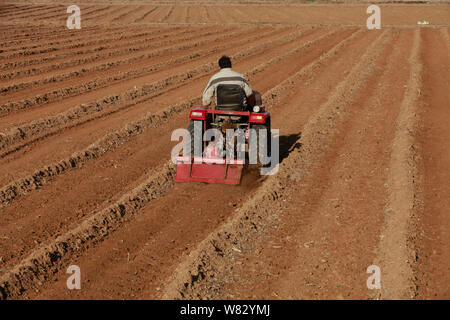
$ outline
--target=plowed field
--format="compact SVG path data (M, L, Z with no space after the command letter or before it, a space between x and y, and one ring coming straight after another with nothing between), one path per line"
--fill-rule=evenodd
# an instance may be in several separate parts
M67 5L43 3L0 3L0 297L6 299L157 299L166 298L219 299L421 299L450 298L450 100L449 35L450 7L446 5L382 5L382 29L367 30L365 5L317 5L237 4L225 6L209 2L181 5L145 4L119 5L81 4L81 30L66 29ZM174 183L175 165L170 161L172 131L187 127L189 110L201 104L201 94L210 77L217 71L217 59L224 54L231 56L235 70L244 74L254 88L263 94L264 103L272 115L272 128L279 129L281 163L277 175L259 177L257 171L246 171L240 186ZM67 290L67 269L72 264L81 268L82 290ZM382 289L368 290L366 283L369 265L380 266ZM417 26L419 20L431 20L431 25Z

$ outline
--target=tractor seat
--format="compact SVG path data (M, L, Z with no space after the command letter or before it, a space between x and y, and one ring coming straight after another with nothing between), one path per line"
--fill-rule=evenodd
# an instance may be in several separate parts
M217 86L216 93L216 109L220 110L233 111L240 111L244 110L247 106L247 101L246 97L245 92L241 86L236 84L221 84Z

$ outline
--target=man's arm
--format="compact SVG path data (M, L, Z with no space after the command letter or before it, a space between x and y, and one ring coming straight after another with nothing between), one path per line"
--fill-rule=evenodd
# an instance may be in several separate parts
M243 83L243 87L246 95L248 97L253 94L253 90L248 82L243 78L244 79Z
M203 106L208 106L211 104L214 93L215 90L213 85L211 85L211 79L203 92L202 101Z

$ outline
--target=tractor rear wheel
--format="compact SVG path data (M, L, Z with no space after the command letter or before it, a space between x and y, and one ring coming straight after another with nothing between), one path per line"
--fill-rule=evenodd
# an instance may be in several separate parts
M250 136L249 151L249 155L256 155L257 159L257 164L265 166L269 166L271 162L264 159L267 156L270 160L271 152L271 140L270 121L266 124L256 124L251 126ZM259 139L264 138L266 139L265 144Z
M203 152L203 122L198 120L193 120L191 119L188 126L188 129L190 136L191 141L191 145L190 156L201 156ZM194 141L197 139L199 147L199 151L198 149L196 154L195 152L194 146L195 147ZM196 132L196 130L195 126L199 126L197 128L201 128Z

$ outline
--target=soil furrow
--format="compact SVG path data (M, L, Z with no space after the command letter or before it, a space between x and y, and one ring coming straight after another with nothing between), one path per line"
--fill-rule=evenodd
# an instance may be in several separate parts
M139 36L146 33L146 31L134 30L134 32L126 31L120 29L110 33L110 36L105 35L105 39L98 39L98 37L86 36L77 37L74 32L65 31L62 35L58 37L58 41L45 44L39 44L43 39L31 40L28 47L21 45L18 47L14 47L10 50L3 51L4 55L0 56L2 61L1 70L8 69L12 67L34 65L44 62L54 61L65 57L69 57L74 54L99 51L94 49L101 48L108 40L113 41L129 37L133 38L136 33ZM95 29L90 32L98 32L102 29ZM153 33L159 33L156 29ZM65 40L60 40L62 36ZM170 28L165 29L170 31ZM13 43L11 45L17 45Z
M282 91L281 88L277 90L271 90L270 93L267 94L273 95L275 94L280 95ZM324 58L320 59L323 60L323 59Z
M40 61L39 58L45 61L52 61L63 57L67 57L70 50L74 51L72 54L80 52L82 53L86 52L88 53L97 48L108 44L107 48L112 48L116 45L115 41L125 39L129 41L135 38L140 38L147 35L162 34L160 33L180 30L180 27L168 27L161 30L160 28L147 28L143 29L134 27L132 30L119 28L108 31L104 30L104 34L101 40L97 38L99 37L86 34L79 35L79 34L67 31L62 34L56 39L50 39L46 42L42 41L42 38L36 40L32 40L26 45L22 42L18 45L13 43L10 47L6 47L3 51L6 55L1 56L2 59L8 59L13 61L2 62L2 70L7 67L33 65ZM89 33L103 31L101 28L91 29ZM26 56L34 55L33 59L26 60ZM59 51L69 50L62 54ZM114 43L109 43L109 41L114 41Z
M143 6L139 6L130 14L124 17L121 22L124 23L129 23L136 24L136 19L140 18L142 17L142 13L145 12L148 7L149 6L145 5Z
M117 9L113 6L106 6L108 7L98 8L92 11L86 13L85 10L81 10L81 12L83 19L90 20L96 20L100 18L116 12L115 9Z
M152 8L146 12L142 16L142 17L136 19L135 22L141 22L143 21L157 9L159 7L154 7Z
M117 6L117 7L110 11L102 13L100 15L93 17L88 17L87 20L93 20L95 17L95 20L101 19L108 16L111 17L111 16L113 17L118 13L120 13L123 9L123 7L119 6Z
M94 38L91 33L100 31L105 32L105 36L119 32L126 33L124 32L129 32L129 29L122 26L112 26L107 29L101 26L87 26L80 30L73 31L62 28L44 28L43 26L39 26L37 31L33 31L28 29L20 30L20 35L12 36L10 37L15 40L2 40L6 47L13 46L24 46L29 44L34 41L55 41L60 40L62 36L68 36L75 37L80 40ZM72 40L65 40L70 42Z
M47 6L37 6L33 7L27 6L23 6L19 7L15 7L11 12L5 12L3 11L0 15L0 17L3 17L8 18L6 17L12 14L15 16L20 15L21 13L19 12L24 11L22 14L26 14L33 13L44 10L54 9L59 7L60 6L50 7L50 8Z
M186 108L186 106L179 106L182 108L175 111L177 112L168 114L168 112L172 112L170 110L164 114L167 114L167 119L174 116L175 115L179 120L179 115L180 111L184 111L183 115L185 116ZM264 67L268 67L263 65L264 66L259 65L261 66L257 66L250 71L249 74L253 74L265 69ZM139 165L137 166L144 166L145 168L145 162L149 160L145 158L135 162ZM157 121L155 120L152 124L153 126L157 126L161 121ZM144 127L149 124L145 124L145 120L141 125L141 129L144 130ZM155 134L154 133L150 132L149 132L145 135L151 137ZM47 230L46 232L50 230L50 226L46 226L43 230ZM129 171L127 171L126 179L130 179ZM148 141L148 137L144 138L140 138L143 139L145 145L145 141ZM276 76L280 77L282 77L285 75L282 73ZM135 149L139 150L144 150L145 146L144 145L144 149L141 147ZM184 127L185 118L182 118L183 125ZM12 207L11 210L12 211L8 210L8 211L13 212L15 211ZM276 69L276 68L275 64L271 69ZM95 185L95 183L91 182L93 183L89 183L89 185ZM160 134L161 129L159 129L157 134ZM43 215L41 222L45 219ZM198 97L193 99L198 101ZM33 218L33 216L32 215L27 218ZM4 256L4 260L9 259ZM122 178L121 182L124 183L123 178ZM24 210L21 210L21 213L24 213ZM263 79L264 79L264 76L259 77ZM98 193L95 193L98 198ZM40 197L44 196L41 193ZM51 206L57 208L55 207L57 206L53 205ZM83 179L81 180L85 181L87 180ZM115 182L113 186L116 186ZM90 176L92 179L92 174ZM63 193L67 193L62 191L61 191ZM98 173L98 170L95 171ZM165 120L162 121L164 123ZM23 202L21 205L23 206ZM12 218L13 220L16 218ZM60 215L57 216L61 216L61 213ZM294 61L294 56L293 59ZM271 80L274 81L276 80Z
M28 8L22 13L17 14L17 13L11 18L16 19L23 19L28 18L35 17L59 11L64 10L64 7L61 5L57 5L59 6L49 7L47 6L43 8L41 9L43 10L29 11ZM43 11L45 12L40 12L36 13L38 11ZM3 18L8 19L8 16ZM64 12L66 11L61 11Z
M249 4L251 3L232 6L226 5L208 4L211 9L211 24L235 23L236 19L233 15L233 8L245 13L249 16L244 21L238 20L238 24L262 24L260 23L289 25L344 26L365 26L365 13L362 7L358 5L311 5L307 6L290 4L279 5ZM448 18L450 10L448 6L442 5L388 5L384 11L383 26L388 27L394 26L409 27L416 25L417 21L426 17L432 17L432 27L448 27ZM65 13L61 16L47 14L43 20L38 16L30 18L8 19L8 23L31 23L44 25L64 23ZM156 23L175 23L169 15L171 11L182 9L183 5L171 3L160 4L160 10L155 11ZM99 21L87 21L86 24L97 23L111 24L110 17L104 17ZM190 7L196 9L202 4L195 4ZM98 8L109 7L99 5Z
M450 217L447 212L450 205L449 189L450 173L450 157L448 146L450 135L448 103L450 99L450 68L442 67L449 64L450 44L447 30L423 29L422 34L421 59L423 64L421 106L420 118L421 122L417 137L418 147L421 152L416 185L418 189L416 215L411 217L412 225L416 228L415 238L409 237L410 244L417 253L415 262L412 266L417 288L417 299L450 299L449 277L450 263L448 256L450 249Z
M162 22L168 22L169 19L173 12L175 8L174 6L171 6L169 10L159 21Z
M390 31L393 37L386 45L365 85L360 88L347 111L334 140L326 154L314 167L315 173L311 173L289 192L293 196L287 199L274 229L270 230L257 247L250 252L250 257L236 257L233 278L243 280L225 285L221 291L224 296L258 299L265 295L280 299L374 299L377 290L368 290L366 269L372 264L386 212L388 195L385 185L390 158L389 147L395 133L395 122L409 75L408 68L398 66L407 64L407 58L412 46L412 31ZM245 271L256 279L250 283Z
M115 32L111 34L111 37L105 37L105 39L100 40L97 38L84 38L79 41L75 39L67 40L68 43L58 47L58 46L45 47L36 51L26 51L13 53L3 58L9 59L2 68L16 66L39 65L40 63L58 60L80 54L91 53L110 48L120 47L120 43L112 43L105 46L105 41L116 41L121 40L130 42L130 45L134 45L135 41L130 41L130 39L137 38L137 40L148 35L158 35L164 37L172 32L174 36L183 34L183 32L176 32L181 29L178 27L166 27L168 28L160 29L150 28L151 31L145 30L135 29L134 33L129 31L120 33ZM22 54L36 56L38 57L28 60L23 60ZM146 48L146 46L141 46L137 48L131 48L127 51L138 51ZM194 27L191 29L199 31L199 28ZM202 31L206 34L209 31ZM140 42L136 41L137 45ZM153 38L148 39L152 40Z
M81 266L84 275L88 278L83 284L83 296L92 299L99 296L103 295L109 298L130 297L157 298L159 289L172 272L173 268L181 258L186 256L196 244L235 210L235 206L244 201L252 194L254 188L244 182L245 190L214 185L190 184L178 184L174 190L144 208L136 217L136 221L130 222L126 228L122 228L110 236L105 242L94 248L86 255L70 262ZM39 288L39 296L47 298L60 297L75 299L80 297L79 293L66 291L63 286L64 275L59 271L58 281ZM109 264L110 268L103 273L105 277L101 278L92 272L111 259L115 265ZM271 90L266 96L273 94L282 95L295 95L297 92ZM277 114L284 109L292 109L280 103L271 107ZM173 201L176 196L183 197L184 208L179 208ZM123 246L116 247L121 239L129 239ZM101 261L91 258L98 255L102 257ZM124 259L123 250L127 250L128 254ZM328 88L323 87L324 94ZM324 63L326 59L322 59L320 63ZM123 290L115 290L119 286ZM187 229L191 232L181 232ZM228 201L230 195L232 200Z
M399 114L396 120L395 135L391 147L391 157L388 177L387 181L389 193L389 199L388 204L389 216L385 221L375 263L382 269L383 282L380 294L382 299L410 299L415 297L416 291L412 269L415 260L416 254L408 242L408 237L416 237L413 228L409 229L412 217L418 215L417 209L418 205L417 194L417 168L419 160L418 155L418 147L416 139L417 134L420 108L419 103L422 87L422 64L420 60L421 50L421 29L416 29L414 35L414 42L409 59L410 74Z
M267 178L255 194L238 209L234 213L230 218L201 242L194 251L179 264L170 282L163 289L163 298L199 298L198 290L208 287L219 291L220 280L232 267L233 248L241 252L250 246L250 238L255 237L263 226L263 220L266 227L276 220L278 215L283 208L285 200L290 196L290 187L304 179L309 169L330 146L334 135L338 132L338 124L342 119L358 88L370 78L371 70L375 65L378 56L384 47L379 44L386 40L386 32L371 44L346 77L329 95L328 99L303 127L301 139L294 142L306 146L301 148L292 150L280 165L279 172ZM294 170L301 167L303 170Z
M450 7L443 4L382 5L382 30L366 30L366 6L347 4L305 4L258 0L247 4L236 0L226 4L211 0L118 3L93 3L86 0L80 4L82 29L67 29L67 4L19 1L0 5L0 261L0 299L445 299L449 297L450 203L448 142L450 138L448 102L450 42L448 18ZM231 57L234 70L243 74L255 90L262 92L264 105L271 114L271 128L276 130L280 162L273 175L261 176L259 166L245 167L241 185L174 183L175 166L171 161L172 148L181 141L170 141L175 129L187 127L190 110L201 103L201 93L211 76L218 71L217 60L222 54ZM72 264L81 267L82 290L68 290L66 268ZM369 267L380 266L381 288L371 288ZM425 18L430 25L417 24Z
M26 20L31 22L32 21L36 19L40 20L43 19L47 19L54 16L67 17L67 13L66 11L67 7L61 4L60 6L55 8L49 9L47 11L33 14L30 14L26 13L23 15L13 17L10 21Z
M52 58L50 64L47 60L46 63L39 62L36 67L29 69L21 69L16 67L14 72L1 74L0 79L15 79L8 85L13 85L17 78L28 77L27 81L29 82L39 77L29 77L39 75L40 78L43 74L47 75L50 71L58 70L58 71L83 64L88 64L100 60L105 60L111 57L117 58L134 52L148 50L146 49L156 48L160 49L165 46L200 38L214 33L214 31L207 32L195 30L190 30L190 36L186 37L187 30L174 33L170 30L168 34L164 33L157 35L152 35L152 37L130 41L128 36L125 43L121 43L122 41L114 39L114 45L101 45L88 50L81 50L71 53L59 54ZM58 60L75 54L77 59L66 61L56 64L54 60ZM9 84L5 82L0 82L4 86ZM90 53L96 53L89 56ZM144 43L146 45L138 45ZM150 35L154 32L149 32ZM169 40L163 40L169 38Z
M78 86L67 88L54 92L52 98L44 95L45 99L37 98L32 102L28 100L21 103L15 103L13 109L18 111L30 108L34 106L39 106L39 111L34 108L26 114L5 113L2 128L14 126L15 118L20 117L18 124L23 123L27 119L32 120L35 114L45 115L49 112L53 114L66 110L73 105L72 101L76 101L75 104L82 102L91 101L105 96L112 97L111 92L115 93L119 89L121 93L126 88L132 88L153 82L157 79L165 78L171 75L170 70L174 70L172 73L180 72L180 64L190 62L200 66L212 68L212 63L202 64L202 62L209 60L208 56L212 55L219 50L234 50L243 48L243 47L264 41L276 41L272 39L280 35L279 43L288 42L289 36L283 36L283 34L287 34L289 30L269 30L266 32L261 32L256 35L251 34L247 35L248 38L237 40L230 39L230 43L226 42L218 46L213 47L204 51L200 58L196 53L186 56L184 50L177 54L178 58L174 55L169 61L165 60L154 60L155 65L145 66L130 70L124 66L129 71L118 74L112 73L115 76L93 80ZM65 98L61 104L60 94ZM59 103L48 101L53 99ZM186 74L186 68L182 69Z
M28 193L43 182L45 182L46 176L52 176L60 174L64 172L71 167L75 167L70 163L84 162L94 154L94 158L98 157L98 152L93 152L89 147L86 151L80 152L85 155L80 159L77 157L71 157L63 161L58 164L46 167L27 178L19 180L2 189L2 200L3 205L9 204L9 202L19 195ZM102 143L101 144L106 146L121 145L121 139L126 139L128 135L140 132L143 125L148 126L152 126L154 122L155 117L162 113L164 120L170 114L189 107L195 101L199 102L197 97L194 100L171 107L156 114L151 114L146 118L135 123L130 123L125 126L136 130L126 129L124 134L111 134L101 139ZM269 44L265 43L258 51L253 48L249 48L233 55L234 60L238 61L248 56L250 57L259 52L264 52ZM145 96L147 88L143 88L130 92L131 96ZM112 136L116 137L115 142L108 142ZM109 148L103 148L103 152L107 152ZM134 101L133 104L139 103L139 101ZM259 67L255 70L265 69ZM199 72L203 72L200 67ZM201 82L196 82L197 86ZM117 118L122 121L120 116ZM185 90L190 91L187 87Z
M106 41L113 41L114 43L107 46L103 40L95 40L82 43L71 42L67 49L62 50L62 52L55 53L51 52L47 54L40 55L40 58L25 60L23 58L10 60L4 63L1 68L3 70L13 68L16 70L10 74L14 74L29 66L33 66L32 72L37 67L41 68L46 67L50 70L57 69L67 66L67 62L73 62L74 67L80 59L66 61L69 58L78 57L85 58L82 56L96 53L96 59L108 56L103 53L113 49L120 48L128 44L124 43L128 37L128 41L131 45L135 42L139 43L141 37L151 36L148 40L160 38L162 39L174 36L175 37L180 36L188 32L186 30L180 31L179 28L167 28L144 32L137 32L132 36L125 34L118 34L117 32L110 38L106 37ZM138 38L134 41L129 41L134 37ZM134 51L130 47L128 51ZM63 58L65 61L60 63ZM192 31L196 30L194 27Z
M123 19L129 15L131 13L136 10L136 8L132 8L130 9L125 12L120 14L119 16L115 17L110 21L115 22L119 21L122 22L123 22Z
M247 73L247 77L250 79L269 68L275 68L276 64L287 58L294 60L296 55L303 53L301 52L307 53L308 49L304 50L297 48L282 56L274 58L267 62L258 65L251 70ZM191 105L195 102L199 102L198 98L194 98L194 99L177 107L176 105L174 109L178 112L184 108L187 106ZM171 114L173 114L173 107L160 111L166 115L166 119ZM315 41L310 41L303 45L304 49L312 45ZM326 34L326 37L321 37L325 42L328 37L329 39L334 32ZM130 123L131 124L126 125L132 127L136 126L140 127L141 130L144 126ZM149 123L154 126L158 121L154 121ZM123 141L122 142L116 141L115 145L121 145ZM155 115L150 114L148 119L153 118ZM87 150L80 153L92 153ZM311 55L311 58L314 59L315 55ZM99 157L98 153L95 157ZM146 121L148 122L150 120L145 120ZM278 75L282 76L283 74ZM179 109L180 106L182 109ZM292 56L291 58L288 56Z
M23 193L31 190L36 184L35 178L31 177L19 182L19 186L14 184L9 186L4 189L3 195L4 199L13 199L18 195L15 193L23 188L26 188L18 193ZM246 57L251 57L257 53L263 52L275 40L271 40L269 43L265 42L261 45L259 45L259 49L253 48L248 48L242 51L235 53L233 56L236 61L238 61ZM130 93L131 96L140 97L147 95L152 92L150 89L145 86L138 89L132 90ZM211 63L207 65L199 68L196 72L201 74L205 72L205 71L210 72L214 67L215 63ZM51 175L58 174L63 171L59 165L56 165L57 169L50 169ZM181 78L181 81L185 82L186 79L191 79L190 72L189 74ZM36 172L38 176L42 174L47 175L49 170L44 170L44 172ZM123 116L117 115L116 117L120 122L124 122ZM97 137L100 132L101 132L97 126L96 133ZM139 117L140 111L136 110L135 114ZM69 167L69 163L67 161L64 167ZM152 118L155 115L150 115L150 123ZM134 104L138 103L138 100L131 103ZM95 136L91 134L88 136L91 138ZM8 200L2 202L5 203L10 201ZM185 107L189 105L184 103ZM203 70L206 66L207 70ZM202 76L204 77L208 75L207 74ZM79 142L79 137L76 141ZM161 83L164 85L164 82Z
M246 199L252 192L253 188L246 190L218 186L211 186L179 184L176 189L164 195L161 199L149 204L136 217L137 221L128 224L127 228L121 228L97 248L93 248L85 257L78 258L76 263L81 265L90 282L84 287L86 296L92 298L98 296L100 292L91 283L107 290L107 296L113 298L131 296L154 298L162 282L170 275L173 265L183 257L205 236L234 211L235 205ZM106 271L104 281L91 273L98 261L89 261L90 254L95 255L99 254L107 260L112 259L119 262ZM41 288L45 297L63 296L67 298L78 298L78 293L69 293L61 286L62 282L59 279L56 285L49 284L50 288ZM196 210L187 210L181 213L181 209L174 205L169 205L175 195L183 195L187 198L184 202L186 207L195 206ZM117 254L117 239L130 239L125 245L129 254L129 259ZM277 90L271 90L264 96L268 99L273 94L280 96L292 94L279 86ZM181 237L169 238L181 230L192 230ZM124 285L122 292L114 289L113 282L120 286ZM145 230L151 230L150 234L143 232L143 228L137 228L138 224L147 226ZM228 197L222 202L217 198L218 193ZM231 204L226 206L227 200L229 195L233 196ZM162 256L158 248L163 248L167 260ZM273 105L272 109L277 110L284 105ZM136 282L136 278L148 279L142 282ZM132 289L124 284L134 282ZM136 236L132 239L126 236L132 233ZM122 274L122 279L117 278L114 274ZM158 222L164 216L165 223ZM283 83L292 83L291 78ZM322 58L320 63L324 63L326 59ZM355 39L360 34L350 37ZM204 217L207 211L209 218ZM337 52L333 50L331 57ZM156 278L155 270L159 270ZM57 277L62 280L63 275Z
M63 6L61 11L52 12L38 17L41 19L52 20L52 18L59 18L58 22L65 23L66 20L68 16L67 11L66 12L67 7ZM109 6L104 7L100 8L97 8L99 6L94 6L91 8L96 8L90 11L86 12L87 10L80 7L80 14L83 20L87 20L90 18L95 18L95 15L100 12L101 13L106 10L110 10L113 9ZM52 21L55 21L56 23L56 19Z
M146 203L158 197L172 187L175 168L171 163L152 173L144 183L119 200L118 204L112 205L106 209L97 213L86 220L73 230L59 237L51 244L35 252L12 270L1 276L0 281L0 292L3 299L20 295L23 290L39 279L43 280L49 275L42 274L42 270L58 270L57 265L61 259L68 255L80 253L80 248L93 245L121 225L125 221L130 218Z
M63 97L77 95L88 90L99 87L103 87L108 84L130 78L130 74L134 77L141 76L153 71L153 66L148 66L149 59L154 59L160 57L170 60L175 60L168 54L172 52L183 56L185 60L192 60L199 56L198 54L185 55L189 49L193 51L201 46L208 47L211 49L206 49L206 54L210 54L220 48L225 48L230 46L230 42L238 42L243 40L236 40L232 34L226 34L222 36L223 43L219 46L211 48L209 44L217 42L217 38L206 39L192 43L188 43L180 46L176 45L167 48L154 51L147 54L140 54L124 59L109 63L94 64L94 66L88 69L83 68L76 71L72 71L44 79L26 83L18 84L2 89L3 93L2 101L15 101L2 104L0 107L0 113L4 114L14 110L26 109L36 105L42 105ZM42 94L33 98L19 101L12 100L23 96L20 91L37 84L41 85L38 92L44 91L51 89L52 91ZM107 78L96 79L85 82L84 77L88 77L92 72L108 71L114 75ZM139 64L144 65L140 68L129 71L125 71L117 74L115 68L121 68L125 70L129 70L128 65L135 61L134 68ZM66 85L67 81L79 83L72 87L60 87ZM238 31L238 33L243 33L243 31ZM261 34L256 37L262 37ZM11 89L17 92L11 92Z
M120 104L134 98L135 89L132 95L125 92L124 94L108 97L90 104L84 104L77 106L55 116L40 119L19 127L6 129L0 138L0 150L21 140L27 139L41 133L62 125L72 127L72 123L77 122L78 126L86 121L78 121L87 116L101 112L107 108L109 110L117 106L116 111L121 110ZM146 91L150 92L154 95L159 90L164 90L166 86L172 84L174 79L178 77L185 79L183 75L172 75L166 79L160 80L158 84L154 85L154 90L147 86ZM293 54L299 50L299 47L277 58L277 62L282 58ZM189 70L188 73L193 77L199 72L195 70ZM323 36L315 40L317 41L322 40ZM19 146L15 146L13 150L17 150ZM330 37L330 35L325 35L325 37ZM203 67L201 70L204 71Z

